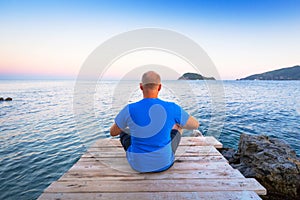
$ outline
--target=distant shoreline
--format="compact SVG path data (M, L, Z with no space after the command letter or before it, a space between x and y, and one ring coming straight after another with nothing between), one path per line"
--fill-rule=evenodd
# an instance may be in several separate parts
M260 74L256 74L248 76L244 78L238 79L236 80L255 80L253 81L260 80L268 80L285 81L300 80L300 66L298 65L296 65L296 66L284 68L279 69L266 72Z

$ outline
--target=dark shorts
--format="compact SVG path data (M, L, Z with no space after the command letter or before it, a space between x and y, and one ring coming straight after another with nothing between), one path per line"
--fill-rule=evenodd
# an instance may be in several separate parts
M175 129L172 129L170 135L171 135L172 145L172 150L175 155L175 153L179 145L181 139L181 135L179 131ZM121 132L120 137L120 141L125 151L127 151L127 150L131 144L131 136L128 134L124 132Z

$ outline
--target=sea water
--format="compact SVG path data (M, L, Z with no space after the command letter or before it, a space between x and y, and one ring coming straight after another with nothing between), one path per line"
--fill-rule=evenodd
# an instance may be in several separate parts
M99 138L109 137L109 129L116 114L127 103L139 100L142 96L138 86L138 82L130 81L123 83L116 81L104 81L96 83L84 83L87 89L79 91L80 95L76 95L76 87L78 83L74 81L0 81L0 97L12 97L14 101L0 101L0 199L37 199L44 189L66 172L80 157L86 150L91 143ZM218 81L216 89L214 81L165 81L159 97L165 100L174 101L199 120L201 125L199 129L204 135L214 135L227 147L237 148L240 133L255 134L263 134L282 139L289 143L300 156L300 81ZM189 136L190 132L186 131L183 136Z

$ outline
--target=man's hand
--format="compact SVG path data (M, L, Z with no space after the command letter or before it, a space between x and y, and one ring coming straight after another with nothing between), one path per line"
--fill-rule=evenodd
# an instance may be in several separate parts
M118 136L122 131L115 123L111 126L110 131L110 135L113 136Z
M178 130L181 135L183 133L183 129L182 128L179 124L175 124L172 128L173 129Z

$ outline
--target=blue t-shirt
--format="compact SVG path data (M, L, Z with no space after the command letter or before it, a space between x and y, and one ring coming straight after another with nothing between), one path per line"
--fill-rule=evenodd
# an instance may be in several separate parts
M149 172L162 171L169 168L174 163L174 155L172 151L170 132L175 123L184 126L189 118L189 114L176 104L171 102L167 102L156 98L145 98L140 101L125 106L115 118L115 122L120 129L124 130L129 127L131 138L131 146L128 148L126 153L127 159L132 168L141 172Z

